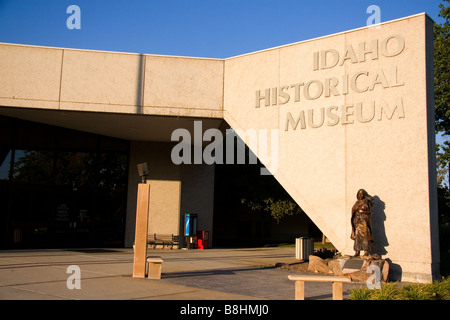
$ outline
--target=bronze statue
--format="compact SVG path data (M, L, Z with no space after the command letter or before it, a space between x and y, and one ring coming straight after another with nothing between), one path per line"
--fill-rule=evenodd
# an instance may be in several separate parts
M364 256L368 256L370 251L373 249L373 242L371 221L370 217L372 212L373 197L368 194L364 189L360 189L357 193L357 200L353 206L352 209L351 223L352 227L351 239L354 240L355 257L359 256L362 249L364 252Z

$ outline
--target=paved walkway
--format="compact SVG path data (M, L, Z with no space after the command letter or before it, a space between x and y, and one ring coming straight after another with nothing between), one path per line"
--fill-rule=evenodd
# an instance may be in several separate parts
M169 250L149 250L147 254L161 256L164 261L161 280L138 279L132 278L133 249L48 250L0 251L0 300L112 300L272 300L294 300L294 283L288 280L288 275L295 272L271 268L277 262L291 263L296 261L294 248L252 248L248 249ZM306 283L306 298L314 300L331 300L331 283ZM68 289L67 282L72 273L66 273L70 265L79 266L81 275L80 289ZM345 291L360 284L344 284ZM344 299L348 298L348 294L344 294Z

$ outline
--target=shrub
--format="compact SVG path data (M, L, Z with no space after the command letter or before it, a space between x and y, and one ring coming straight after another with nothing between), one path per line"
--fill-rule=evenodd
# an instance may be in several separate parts
M397 283L389 283L382 285L380 289L372 289L371 298L371 300L399 300L399 289L396 284Z
M389 283L385 284L379 289L369 289L362 286L359 288L349 290L351 300L450 300L450 277L448 277L441 280L428 284L413 284L401 285L397 283Z
M349 291L351 301L352 300L370 300L370 298L371 290L368 289L364 287L360 287L360 288L353 289Z

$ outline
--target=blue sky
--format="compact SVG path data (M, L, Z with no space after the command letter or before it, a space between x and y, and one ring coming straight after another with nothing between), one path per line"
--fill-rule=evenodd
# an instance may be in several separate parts
M437 22L443 21L438 17L440 0L346 0L334 1L276 0L102 0L0 0L0 42L112 51L218 58L224 58L357 28L364 27L369 16L366 12L369 5L380 6L382 22L424 12ZM81 29L69 30L65 24L70 15L66 11L69 5L78 5L81 11Z

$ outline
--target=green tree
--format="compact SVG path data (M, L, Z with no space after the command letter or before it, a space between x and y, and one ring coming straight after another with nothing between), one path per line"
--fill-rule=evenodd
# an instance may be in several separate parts
M439 16L445 20L442 24L435 23L434 28L434 80L435 102L436 126L436 133L441 135L446 139L450 133L450 109L449 105L450 101L450 8L448 4L450 0L442 0L448 3L446 7L442 2L439 6L440 10ZM448 167L450 162L450 143L447 139L442 145L437 145L437 151L438 181L440 185L448 171Z
M278 222L284 217L302 213L303 211L273 176L269 175L261 175L260 170L263 166L259 160L256 164L226 165L221 165L220 170L231 184L229 187L222 186L231 198L232 194L234 199L240 199L240 205L247 207L255 213L265 214L269 215ZM237 139L237 143L233 146L235 158L233 163L238 163L236 158L238 151L237 144L244 144L243 140ZM250 151L247 145L245 145L246 161L248 160Z
M447 7L442 3L439 5L440 9L439 17L443 18L444 22L440 24L435 23L434 28L434 80L435 102L436 126L436 134L440 134L446 139L450 134L450 31L450 7L448 4L450 0L442 0L447 3ZM447 138L442 145L437 145L438 196L439 228L441 256L443 257L443 262L449 256L450 230L450 186L446 186L443 182L448 174L450 159L450 144Z

